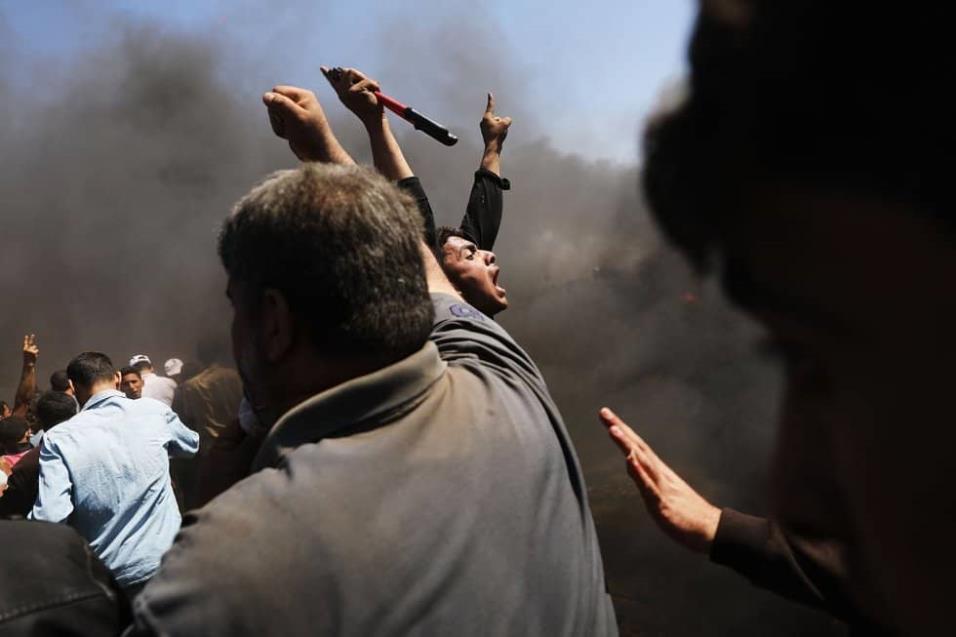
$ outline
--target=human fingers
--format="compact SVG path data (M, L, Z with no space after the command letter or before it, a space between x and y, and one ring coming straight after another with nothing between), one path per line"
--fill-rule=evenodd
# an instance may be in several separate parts
M627 423L609 408L603 407L599 412L600 417L605 426L616 431L611 431L612 436L617 435L627 442L629 446L646 446L646 444Z
M495 108L495 100L494 96L492 92L487 92L487 100L485 112L486 115L493 116Z
M278 93L268 92L263 95L263 102L267 108L270 124L275 134L280 137L286 137L285 122L286 117L295 117L299 116L302 109L289 98Z
M380 90L380 86L374 79L364 79L354 84L349 88L350 92L357 93L366 92L375 92Z
M611 438L619 448L625 456L629 455L633 446L630 440L627 436L624 430L628 426L615 413L605 406L599 412L599 418L606 427Z
M354 84L369 78L364 73L357 69L348 67L342 69L342 75L344 79L348 81L349 84Z
M609 429L609 433L624 453L636 460L655 481L660 481L662 472L670 469L660 459L649 445L618 416L610 408L605 407L600 410L599 414L603 422Z
M314 97L314 95L311 90L291 85L275 85L271 92L282 95L291 99L296 102L299 102Z

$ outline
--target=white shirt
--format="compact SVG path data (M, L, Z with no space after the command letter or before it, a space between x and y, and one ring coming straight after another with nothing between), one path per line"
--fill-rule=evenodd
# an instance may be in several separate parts
M141 374L144 385L142 391L142 398L152 398L162 402L171 408L177 383L172 379L165 377L161 377L152 372L144 372Z

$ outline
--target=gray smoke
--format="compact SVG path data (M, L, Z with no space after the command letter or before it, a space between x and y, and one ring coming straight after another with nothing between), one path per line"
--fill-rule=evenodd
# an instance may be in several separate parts
M458 223L480 153L477 125L488 89L497 93L500 112L516 117L505 151L504 172L514 181L497 250L513 306L500 320L540 364L576 441L587 475L609 583L626 634L822 634L836 630L830 620L757 591L729 572L675 547L654 528L595 414L606 403L624 416L692 483L715 502L759 513L764 509L765 462L772 442L777 371L751 351L758 330L726 305L712 284L700 281L660 239L639 196L637 169L558 152L550 138L560 136L528 108L525 72L504 52L494 26L431 30L398 19L384 26L371 71L399 96L454 127L463 141L449 150L395 122L402 145L429 192L440 223ZM269 171L295 163L284 143L272 137L258 96L274 82L292 82L241 49L242 25L210 37L165 32L146 24L124 24L99 48L59 69L60 82L27 92L7 80L18 59L0 26L0 203L3 219L0 282L5 301L0 317L0 384L11 399L19 370L19 338L27 331L39 334L41 381L80 350L103 350L120 363L135 353L192 358L197 340L210 333L224 335L228 322L223 277L214 251L216 228L234 200ZM370 157L362 130L344 114L316 71L309 83L316 90L345 146L361 161ZM352 61L333 57L316 62L350 65Z

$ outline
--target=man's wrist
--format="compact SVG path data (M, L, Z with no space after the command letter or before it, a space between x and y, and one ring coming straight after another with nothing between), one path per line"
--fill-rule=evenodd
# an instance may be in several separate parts
M485 142L484 155L488 156L489 155L500 156L502 150L503 142L497 139L493 139Z
M366 116L359 116L360 121L361 121L370 135L383 133L389 129L388 119L384 111L380 113Z
M485 152L484 152L480 163L480 167L496 175L500 175L501 163L500 152L486 146Z

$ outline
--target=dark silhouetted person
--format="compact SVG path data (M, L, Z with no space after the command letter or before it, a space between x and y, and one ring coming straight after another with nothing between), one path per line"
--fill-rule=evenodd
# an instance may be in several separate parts
M0 457L8 467L13 468L29 450L33 448L29 441L32 434L30 424L24 417L14 415L0 421Z
M956 490L953 485L952 362L956 356L956 304L950 291L956 274L956 203L952 200L956 105L946 81L956 69L948 5L758 0L744 2L704 1L691 44L691 80L685 98L651 124L646 137L643 185L662 230L700 267L719 269L727 295L764 325L785 366L786 382L773 466L772 515L768 520L714 507L681 480L638 436L610 413L604 415L653 516L671 536L770 589L822 606L860 628L903 634L942 634L952 632L952 595L956 556L949 548L956 531Z
M0 521L0 586L0 635L11 636L44 635L98 637L112 637L119 634L130 622L129 604L108 570L74 529L61 525L22 520L18 521Z
M181 491L185 509L197 508L206 502L208 498L200 497L199 480L199 468L219 437L238 419L240 403L243 397L242 381L237 371L223 362L228 356L226 348L208 344L212 339L204 339L199 348L199 358L205 365L202 371L181 383L177 388L173 407L184 423L200 434L200 451L196 458L177 459L173 465L175 479Z
M117 390L120 379L107 355L87 351L74 358L66 368L81 408L80 413L46 434L41 445L39 494L31 514L32 519L68 523L78 530L113 573L120 585L132 595L152 576L179 528L181 519L170 482L168 455L191 455L197 452L198 435L184 426L170 409L158 401L146 398L132 401Z
M421 218L413 200L370 169L308 163L297 170L276 173L242 199L224 223L219 245L233 308L233 349L248 397L269 433L254 463L255 473L188 516L160 571L137 599L136 624L142 633L226 635L297 634L367 635L372 634L616 634L616 627L581 472L569 438L537 368L502 328L460 299L446 279L435 288L452 293L428 295L422 254L430 260L429 272L445 278L421 239Z
M74 394L72 386L71 386L65 369L55 371L51 374L49 382L51 390L61 392L73 396Z

